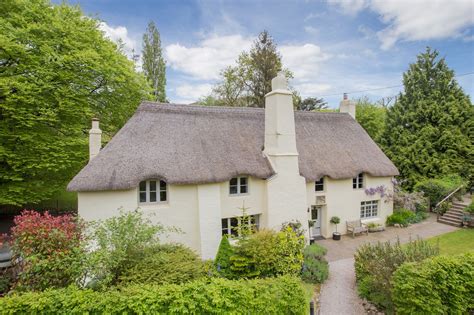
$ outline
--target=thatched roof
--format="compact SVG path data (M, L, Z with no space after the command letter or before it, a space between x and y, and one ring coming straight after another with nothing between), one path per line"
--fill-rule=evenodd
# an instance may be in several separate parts
M249 175L264 179L270 177L274 172L269 162L262 152L264 143L264 110L253 108L234 108L163 104L146 102L141 104L134 115L93 160L81 170L69 184L68 190L75 191L117 190L137 187L140 181L152 178L160 178L171 184L194 184L226 181L238 175ZM361 127L346 113L296 112L297 147L299 152L300 173L309 181L314 181L325 175L335 179L351 178L362 172L377 176L387 176L398 175L397 169Z

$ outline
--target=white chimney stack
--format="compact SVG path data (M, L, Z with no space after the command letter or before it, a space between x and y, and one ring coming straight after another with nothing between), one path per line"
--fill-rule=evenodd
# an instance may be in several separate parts
M343 99L340 103L340 112L343 113L347 113L351 115L351 117L355 119L356 117L356 106L354 102L349 100L348 97L347 93L344 93L343 95Z
M99 121L97 118L93 118L92 121L92 127L89 132L89 146L90 160L91 160L96 156L99 154L101 147L101 138L102 132L99 127Z
M267 202L267 214L261 218L266 227L279 229L283 223L292 221L307 222L308 219L307 210L306 180L299 174L298 153L296 145L295 118L295 114L293 104L292 94L288 89L286 76L280 72L272 81L272 91L265 95L265 130L264 153L268 158L276 174L267 180ZM310 235L306 233L308 239Z

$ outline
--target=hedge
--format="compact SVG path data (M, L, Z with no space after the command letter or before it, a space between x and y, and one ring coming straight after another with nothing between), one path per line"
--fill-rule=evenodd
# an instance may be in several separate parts
M305 295L305 291L299 279L285 276L278 278L247 280L231 280L216 278L209 280L199 280L181 285L172 284L168 285L133 285L103 292L71 287L65 289L49 290L37 293L28 293L0 298L0 314L103 314L144 314L151 313L184 314L192 313L199 314L305 314L309 308Z
M395 272L392 280L393 284L393 300L396 308L397 314L468 314L468 310L474 310L474 252L457 256L439 256L417 263L410 263L404 264Z

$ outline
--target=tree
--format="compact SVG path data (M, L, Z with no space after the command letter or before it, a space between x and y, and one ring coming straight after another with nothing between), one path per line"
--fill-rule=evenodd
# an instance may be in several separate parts
M165 74L166 70L165 61L162 56L161 41L159 32L152 20L148 25L147 30L143 37L142 59L143 63L142 69L152 89L153 99L160 102L166 102L166 93L165 89L166 83L166 78Z
M214 92L218 98L223 100L223 103L227 106L241 106L264 107L265 103L265 94L271 91L271 80L276 77L279 71L284 71L287 78L292 78L292 73L288 70L282 68L281 56L277 50L274 42L268 31L264 30L258 36L249 52L243 52L239 55L236 67L229 67L222 71L222 81L216 85Z
M323 98L311 97L309 97L304 99L298 104L297 105L297 110L306 111L319 111L323 109L327 109L328 107L327 102L325 102Z
M55 5L46 0L33 1L19 0L2 1L0 16L0 204L18 206L48 199L53 193L63 190L66 184L88 160L87 140L91 117L99 118L106 139L118 130L134 112L140 102L147 94L147 85L143 76L135 72L133 63L120 53L116 44L105 38L103 33L98 29L99 21L84 16L78 7L72 7L65 4Z
M403 177L407 179L406 188L412 188L415 183L424 178L431 178L454 173L473 181L474 163L474 108L469 98L463 91L454 78L454 72L447 65L444 58L438 58L439 53L435 50L427 48L425 53L418 55L416 62L410 65L409 69L403 76L404 92L400 94L396 103L387 111L387 124L383 134L382 141L385 151L399 169Z
M387 108L381 105L373 103L366 97L360 97L356 102L356 119L374 141L379 144L380 143L380 139L385 128L385 120L386 116Z

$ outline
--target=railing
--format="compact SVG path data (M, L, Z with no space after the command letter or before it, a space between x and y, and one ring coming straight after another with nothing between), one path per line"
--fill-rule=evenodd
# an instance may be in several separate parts
M461 185L458 187L449 194L439 202L436 204L433 210L437 213L438 217L439 217L438 207L444 202L448 200L457 192L462 188L465 186L463 185Z

